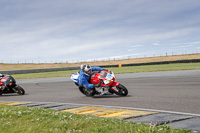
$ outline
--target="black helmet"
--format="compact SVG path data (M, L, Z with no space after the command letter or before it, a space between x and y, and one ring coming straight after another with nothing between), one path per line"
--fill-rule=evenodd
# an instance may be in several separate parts
M82 68L83 71L85 75L90 76L92 74L92 70L90 65L86 64L87 65L83 65Z

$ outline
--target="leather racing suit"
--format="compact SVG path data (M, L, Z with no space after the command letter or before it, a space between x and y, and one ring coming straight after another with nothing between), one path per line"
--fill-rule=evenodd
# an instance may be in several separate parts
M78 84L79 84L86 87L87 88L93 89L94 88L94 84L89 83L90 77L90 76L85 75L82 69L80 72L80 74L78 78ZM102 71L103 69L104 68L96 67L91 67L92 71Z

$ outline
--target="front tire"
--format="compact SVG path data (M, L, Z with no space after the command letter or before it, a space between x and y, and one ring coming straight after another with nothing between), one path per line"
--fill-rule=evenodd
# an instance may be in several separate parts
M16 86L15 88L17 92L17 94L22 95L26 94L25 93L25 90L21 87L20 86Z
M118 90L118 92L114 92L118 95L123 96L127 96L128 95L128 91L126 87L121 84L117 85L119 86L116 86Z

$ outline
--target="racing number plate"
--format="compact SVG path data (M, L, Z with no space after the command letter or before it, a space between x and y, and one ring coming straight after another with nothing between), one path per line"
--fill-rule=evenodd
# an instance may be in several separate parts
M112 79L112 75L110 73L109 75L108 73L107 78L111 80Z

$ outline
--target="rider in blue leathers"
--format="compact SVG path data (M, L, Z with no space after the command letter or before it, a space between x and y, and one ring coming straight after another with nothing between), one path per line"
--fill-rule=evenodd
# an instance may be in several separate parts
M92 66L85 64L87 65L81 65L81 69L80 74L78 80L78 84L86 87L87 88L93 89L94 87L98 87L100 86L100 82L99 84L93 84L89 83L90 77L92 73L92 71L101 71L105 69L98 67L90 67Z

